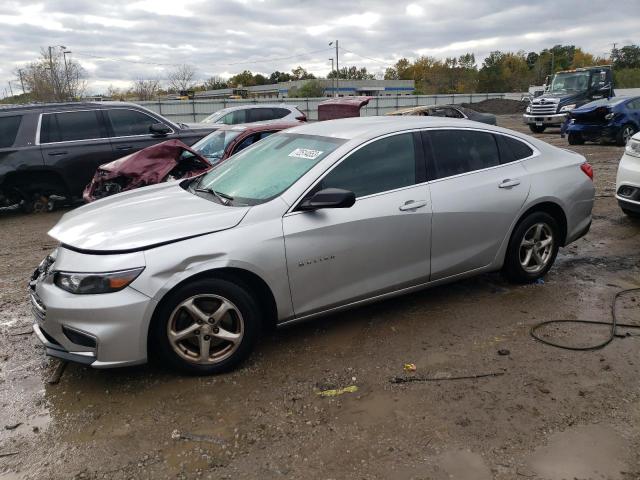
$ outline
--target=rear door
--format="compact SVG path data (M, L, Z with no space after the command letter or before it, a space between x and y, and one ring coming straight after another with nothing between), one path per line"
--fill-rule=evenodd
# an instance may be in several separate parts
M293 304L296 315L303 315L428 281L431 208L419 134L401 133L375 140L356 150L329 171L311 192L326 188L339 188L353 191L356 196L356 203L350 208L323 209L311 212L293 211L283 218L286 258Z
M64 180L72 195L80 195L93 176L98 166L112 159L112 150L102 112L98 110L80 110L50 113L43 113L40 120L39 137L40 148L44 163L48 167L58 172Z
M166 124L172 131L166 136L155 136L150 133L150 126L156 123L163 123L156 118L144 112L133 109L123 108L104 109L111 137L111 143L113 151L112 159L120 158L134 152L163 141L177 137L173 126Z
M433 180L430 184L432 208L431 281L474 270L489 265L494 259L512 223L527 198L530 186L529 175L515 154L507 149L507 142L490 132L471 129L435 129L424 133L425 147ZM522 142L513 139L517 146L522 145L520 158L528 151L532 156L533 150Z

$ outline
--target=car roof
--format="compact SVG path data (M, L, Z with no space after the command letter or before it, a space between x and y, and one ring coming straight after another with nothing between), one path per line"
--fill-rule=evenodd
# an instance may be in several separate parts
M369 116L330 120L305 124L292 128L289 133L323 136L351 140L365 140L377 137L385 134L414 129L443 127L464 128L480 128L502 133L517 134L516 132L493 126L464 119L456 118L421 116Z
M36 103L26 104L8 105L0 106L0 113L20 111L37 111L58 110L62 108L69 110L84 109L88 108L97 109L119 107L133 107L147 110L141 106L131 102L109 101L92 102L82 101L80 102L69 102L47 103Z

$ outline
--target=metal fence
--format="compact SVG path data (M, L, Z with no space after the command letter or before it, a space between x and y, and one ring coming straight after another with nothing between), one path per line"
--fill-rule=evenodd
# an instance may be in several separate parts
M156 101L142 101L137 103L146 107L176 122L200 122L210 114L227 107L240 105L259 104L283 104L295 106L307 115L310 120L317 120L317 110L318 104L328 99L320 96L320 98L293 98L271 99L216 99L194 100ZM372 98L367 106L361 110L361 116L370 116L381 115L398 109L418 106L469 103L474 103L489 99L506 98L520 100L522 94L489 93L483 94L476 93L472 94L426 95L382 96Z

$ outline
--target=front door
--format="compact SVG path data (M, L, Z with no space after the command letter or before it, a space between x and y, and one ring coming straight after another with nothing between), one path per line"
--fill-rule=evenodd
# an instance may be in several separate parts
M356 194L356 202L352 207L343 209L323 209L311 212L294 211L283 218L287 265L294 309L297 317L429 281L429 263L431 208L419 135L411 133L401 133L373 141L355 151L329 171L311 192L326 188L340 188L352 191Z
M172 127L172 132L165 136L156 136L151 134L150 130L150 126L160 121L143 112L125 108L115 108L104 111L112 134L111 143L113 149L112 158L117 159L163 141L175 138L175 133Z

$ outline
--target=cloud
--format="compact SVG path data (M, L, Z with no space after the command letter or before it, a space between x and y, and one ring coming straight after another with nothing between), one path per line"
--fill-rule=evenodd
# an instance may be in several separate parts
M328 59L336 53L327 43L338 38L342 49L339 64L364 66L378 73L402 57L414 58L423 54L441 58L472 51L479 62L492 50L517 51L537 51L558 43L572 44L599 55L609 52L613 43L639 42L637 20L640 16L640 3L636 0L617 0L613 9L611 1L591 0L587 6L583 0L564 0L560 9L556 0L510 0L409 0L400 4L381 0L310 1L306 0L185 0L111 0L105 3L82 0L2 0L0 13L0 84L16 80L14 68L35 59L43 47L64 44L73 52L70 56L86 65L90 91L103 92L109 84L122 86L138 78L165 79L173 64L192 64L202 79L215 75L228 76L246 69L267 74L275 70L288 71L300 64L318 75L325 75L331 66Z

